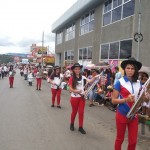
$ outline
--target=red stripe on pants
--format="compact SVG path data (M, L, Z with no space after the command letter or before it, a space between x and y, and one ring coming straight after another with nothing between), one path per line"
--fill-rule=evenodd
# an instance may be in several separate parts
M138 129L138 118L134 118L133 120L129 120L125 117L127 116L124 116L118 112L116 114L116 120L117 134L115 144L115 150L121 150L121 146L124 140L125 133L126 129L127 126L128 128L128 149L126 150L135 150L137 141Z
M55 98L57 95L57 106L61 105L60 104L60 97L62 89L55 89L51 88L52 96L52 105L56 104L55 103Z
M14 77L9 77L9 81L10 87L14 87L13 86Z
M83 98L79 97L71 97L70 102L72 107L71 120L71 124L74 124L75 118L78 111L79 119L79 127L83 127L84 112L85 104L85 100Z
M36 86L37 84L37 89L41 89L42 78L36 78L37 83Z

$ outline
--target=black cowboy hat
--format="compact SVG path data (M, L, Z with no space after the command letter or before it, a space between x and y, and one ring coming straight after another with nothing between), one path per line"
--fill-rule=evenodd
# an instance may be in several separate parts
M131 58L128 58L128 60L124 60L121 64L122 69L125 69L126 65L129 64L133 64L137 66L138 70L140 70L142 66L142 63L138 61L133 57L129 57Z
M79 67L82 68L83 66L78 63L75 63L72 67L71 65L71 69L72 71L75 67Z
M57 69L61 69L61 67L59 66L54 66L53 70L54 68L56 70Z

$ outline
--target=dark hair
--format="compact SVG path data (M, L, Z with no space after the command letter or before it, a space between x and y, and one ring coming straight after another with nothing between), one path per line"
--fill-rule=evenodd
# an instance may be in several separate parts
M60 78L60 71L58 75L56 75L56 70L54 69L50 76L50 79L54 80L54 76L55 78L56 76Z
M73 72L73 76L72 74L73 79L72 86L73 89L76 89L77 83L77 81L81 80L82 78L81 74L79 74L79 78L78 79L74 71Z
M116 65L115 70L118 70L119 72L119 67L117 66Z
M14 66L10 65L9 71L13 71L13 67Z
M135 71L133 76L132 77L132 82L137 82L139 75L138 71L138 67L134 64L130 64L134 66ZM126 75L126 72L124 70L124 75Z
M147 73L143 72L142 74L142 78L144 74L145 76L146 77L148 78L149 77Z

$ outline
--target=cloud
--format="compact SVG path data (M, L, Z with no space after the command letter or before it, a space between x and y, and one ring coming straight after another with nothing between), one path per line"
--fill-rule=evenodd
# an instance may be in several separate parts
M1 47L6 46L14 46L14 44L15 43L11 42L11 38L7 37L0 37L0 45Z
M18 41L17 45L20 47L26 48L25 47L31 48L29 47L34 43L40 43L40 40L36 39L23 38L22 40Z
M51 33L50 34L46 34L44 37L46 41L53 42L55 42L55 34Z
M0 19L2 23L1 22L0 33L0 53L17 52L23 53L30 52L30 47L33 43L39 46L42 45L42 34L44 30L44 46L49 46L50 50L54 51L55 47L55 34L51 33L51 25L75 2L78 0L62 0L64 1L57 0L53 1L41 0L36 1L34 0L28 0L24 1L16 0L6 0L1 2L0 9Z

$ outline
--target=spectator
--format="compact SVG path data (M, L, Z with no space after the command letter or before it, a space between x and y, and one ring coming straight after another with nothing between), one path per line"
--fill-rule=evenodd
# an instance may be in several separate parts
M122 76L121 72L119 72L119 67L116 66L115 69L115 75L114 86L116 83Z

